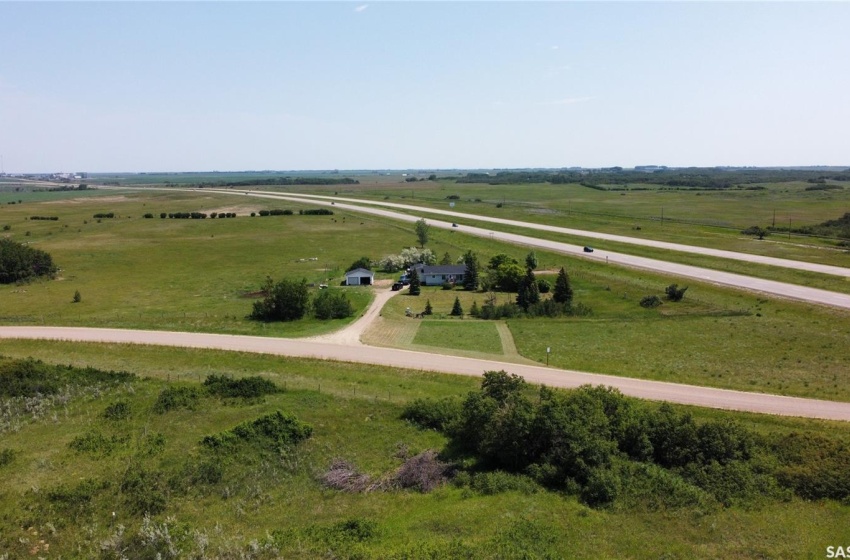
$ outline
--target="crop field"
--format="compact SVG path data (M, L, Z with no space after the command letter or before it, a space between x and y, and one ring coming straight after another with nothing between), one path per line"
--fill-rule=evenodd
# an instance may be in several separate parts
M443 436L399 419L404 405L413 398L460 396L477 387L477 380L395 369L224 352L29 341L0 341L0 355L59 361L64 364L102 368L120 367L140 377L135 382L75 388L60 399L45 399L18 416L5 408L3 420L17 426L3 435L0 491L1 547L12 556L113 557L121 550L133 557L151 557L178 549L181 557L202 554L212 557L276 558L355 557L365 558L456 557L480 558L549 557L599 558L625 555L631 558L820 557L829 543L849 540L850 507L831 501L808 502L797 498L738 506L641 507L588 508L574 496L537 487L471 487L449 482L428 493L389 487L362 493L330 489L321 481L334 460L344 460L375 481L387 477L400 466L404 457L446 445ZM237 460L220 454L217 469L202 439L279 410L313 427L311 437L293 449L265 452L246 446ZM698 420L720 419L740 421L767 438L793 433L850 440L846 424L690 409ZM257 375L274 383L282 392L261 397L223 399L205 393L200 381L212 374L234 379ZM154 411L163 394L178 389L198 395L193 404ZM146 518L140 507L155 507L160 513Z

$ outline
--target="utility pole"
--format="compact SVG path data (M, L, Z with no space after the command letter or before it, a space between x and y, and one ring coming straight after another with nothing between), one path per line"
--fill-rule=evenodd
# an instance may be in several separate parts
M776 209L774 209L773 212L773 216L772 227L774 227L775 229L776 221Z

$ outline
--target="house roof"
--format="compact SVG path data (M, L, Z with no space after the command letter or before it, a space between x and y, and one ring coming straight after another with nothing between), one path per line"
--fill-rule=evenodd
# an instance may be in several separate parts
M345 273L345 276L350 276L355 275L362 276L366 275L370 276L374 276L374 272L363 268L358 268L349 271Z
M417 265L417 271L426 274L461 274L465 273L466 267L465 265L438 265L434 266L422 265Z

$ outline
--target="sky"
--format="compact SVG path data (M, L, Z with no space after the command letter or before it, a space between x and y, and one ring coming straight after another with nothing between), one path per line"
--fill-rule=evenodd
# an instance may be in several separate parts
M216 2L0 2L0 155L5 173L357 169L441 169L559 167L850 165L850 2Z

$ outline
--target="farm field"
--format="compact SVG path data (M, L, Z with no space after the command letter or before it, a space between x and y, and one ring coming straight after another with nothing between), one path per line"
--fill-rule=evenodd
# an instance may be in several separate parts
M364 254L375 260L416 242L413 232L398 224L383 224L353 214L196 220L146 219L139 217L149 211L232 209L244 213L264 205L263 201L240 202L237 197L194 193L146 193L4 207L13 239L26 240L50 252L62 269L61 280L0 288L3 305L0 317L4 324L45 324L179 330L274 336L311 336L343 327L346 320L323 322L311 318L293 323L259 323L245 319L254 300L242 296L257 291L266 275L302 277L317 284L334 277L338 283L347 264ZM845 312L787 302L691 282L685 300L645 311L638 304L643 295L660 295L675 278L539 252L540 268L548 270L550 283L556 270L565 265L576 288L576 300L591 308L591 316L560 319L522 319L482 326L476 319L447 319L456 295L467 315L474 302L481 306L489 294L426 288L418 298L403 294L391 300L373 331L363 338L369 343L507 360L546 362L545 347L551 346L550 364L558 367L727 388L837 400L850 400L846 347L848 316ZM483 263L501 251L522 262L526 250L448 231L433 231L430 245L439 257L447 251L454 260L467 250L477 251ZM371 296L367 288L345 289L359 311L365 308ZM436 315L420 320L405 318L405 308L420 313L430 298ZM50 213L62 216L57 222L24 220L27 216ZM118 211L118 218L95 220L93 213ZM420 334L418 325L445 320L446 328L429 325ZM512 294L496 294L499 303L513 300ZM71 303L75 289L83 295L81 303ZM312 256L320 260L297 262ZM379 279L395 275L379 273ZM353 226L358 235L348 235Z
M398 468L403 456L445 446L444 436L399 419L404 406L413 399L461 396L477 388L477 380L395 369L211 351L33 341L0 341L0 356L31 357L78 366L119 367L141 377L136 381L77 391L61 402L44 402L37 412L21 416L15 430L5 432L1 448L12 451L0 469L0 518L3 526L1 547L14 558L36 553L74 557L108 557L119 550L144 558L173 547L185 556L202 552L214 556L313 558L317 556L376 558L436 557L500 558L521 556L594 558L624 554L631 558L820 557L830 542L847 542L850 507L833 501L769 500L730 506L643 507L638 505L592 509L572 495L539 488L477 489L449 483L429 493L401 489L354 493L328 489L320 480L334 460L344 459L375 480ZM239 461L224 458L220 471L209 469L209 452L200 444L203 437L279 410L313 426L312 436L293 450L261 455L249 448ZM194 407L152 411L165 389L198 388L209 374L235 378L260 375L285 391L249 400L201 396ZM850 438L847 424L681 408L694 414L698 421L731 420L742 422L761 437L774 438L798 432L810 437ZM163 508L148 520L136 507L138 499ZM127 417L106 416L124 402ZM99 449L83 447L82 442L114 442ZM127 481L148 487L149 495L139 495Z

